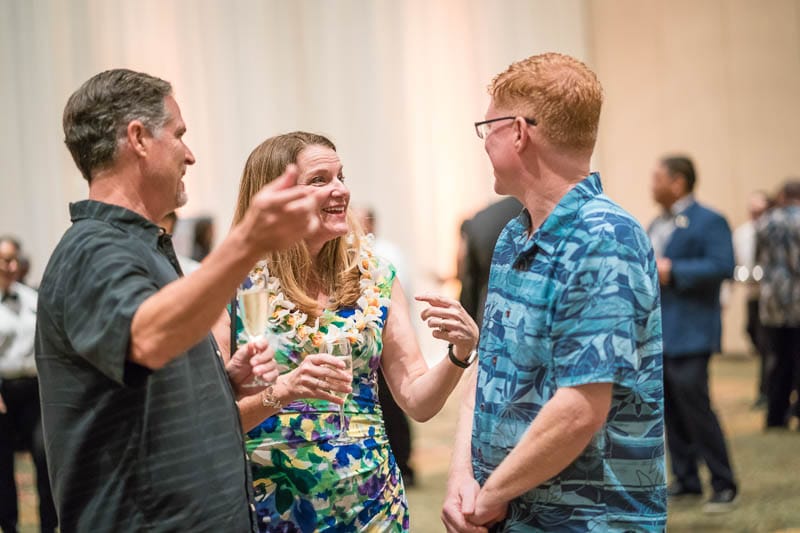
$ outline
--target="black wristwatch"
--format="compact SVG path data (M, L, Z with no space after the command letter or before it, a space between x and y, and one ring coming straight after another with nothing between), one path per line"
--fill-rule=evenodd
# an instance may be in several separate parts
M448 346L448 356L451 362L460 368L465 369L469 367L477 358L478 353L477 349L473 349L469 354L466 360L464 362L456 357L453 350L454 346L451 342Z

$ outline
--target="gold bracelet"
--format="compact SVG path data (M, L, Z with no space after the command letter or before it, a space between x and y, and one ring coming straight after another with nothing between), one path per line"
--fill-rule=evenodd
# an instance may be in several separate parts
M282 402L276 398L273 392L273 386L269 384L261 393L261 403L263 407L274 408L280 410L282 407Z

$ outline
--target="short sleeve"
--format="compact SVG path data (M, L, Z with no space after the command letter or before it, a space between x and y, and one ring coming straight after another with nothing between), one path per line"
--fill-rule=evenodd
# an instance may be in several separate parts
M627 386L634 386L646 350L660 349L660 312L658 304L659 294L655 274L655 266L648 249L634 250L610 239L598 238L573 254L578 256L555 302L552 327L553 357L555 379L558 386L575 386L593 383L615 383Z
M390 298L394 281L397 277L397 270L394 264L382 257L377 257L378 263L378 278L377 283L382 297Z
M65 333L74 350L95 368L112 380L121 384L136 384L147 370L129 361L132 319L141 304L149 297L158 291L158 287L148 272L145 256L141 250L116 242L104 241L87 245L72 256L76 263L70 267L75 274L67 278L64 287L64 323Z

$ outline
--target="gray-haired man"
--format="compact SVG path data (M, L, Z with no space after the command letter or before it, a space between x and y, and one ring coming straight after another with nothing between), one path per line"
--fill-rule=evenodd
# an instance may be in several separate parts
M72 224L51 256L40 289L36 343L45 437L52 487L63 531L171 530L244 531L255 529L249 503L251 487L235 400L244 393L238 387L253 376L249 359L263 363L272 357L251 344L238 351L226 369L209 332L237 285L265 252L290 245L316 227L316 200L294 186L297 172L292 171L256 196L245 218L206 260L202 270L182 278L170 238L155 222L187 201L182 177L196 159L183 140L186 127L169 83L148 75L121 69L103 72L89 79L69 99L64 112L65 142L89 186L89 199L70 205Z

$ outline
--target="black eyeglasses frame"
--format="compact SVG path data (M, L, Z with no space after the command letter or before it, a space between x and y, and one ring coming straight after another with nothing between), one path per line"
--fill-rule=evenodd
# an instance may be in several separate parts
M519 116L505 116L477 122L474 123L475 130L477 135L479 139L484 139L484 136L481 132L481 126L503 120L514 120ZM524 119L526 123L532 126L538 125L536 119L525 117L519 117Z

